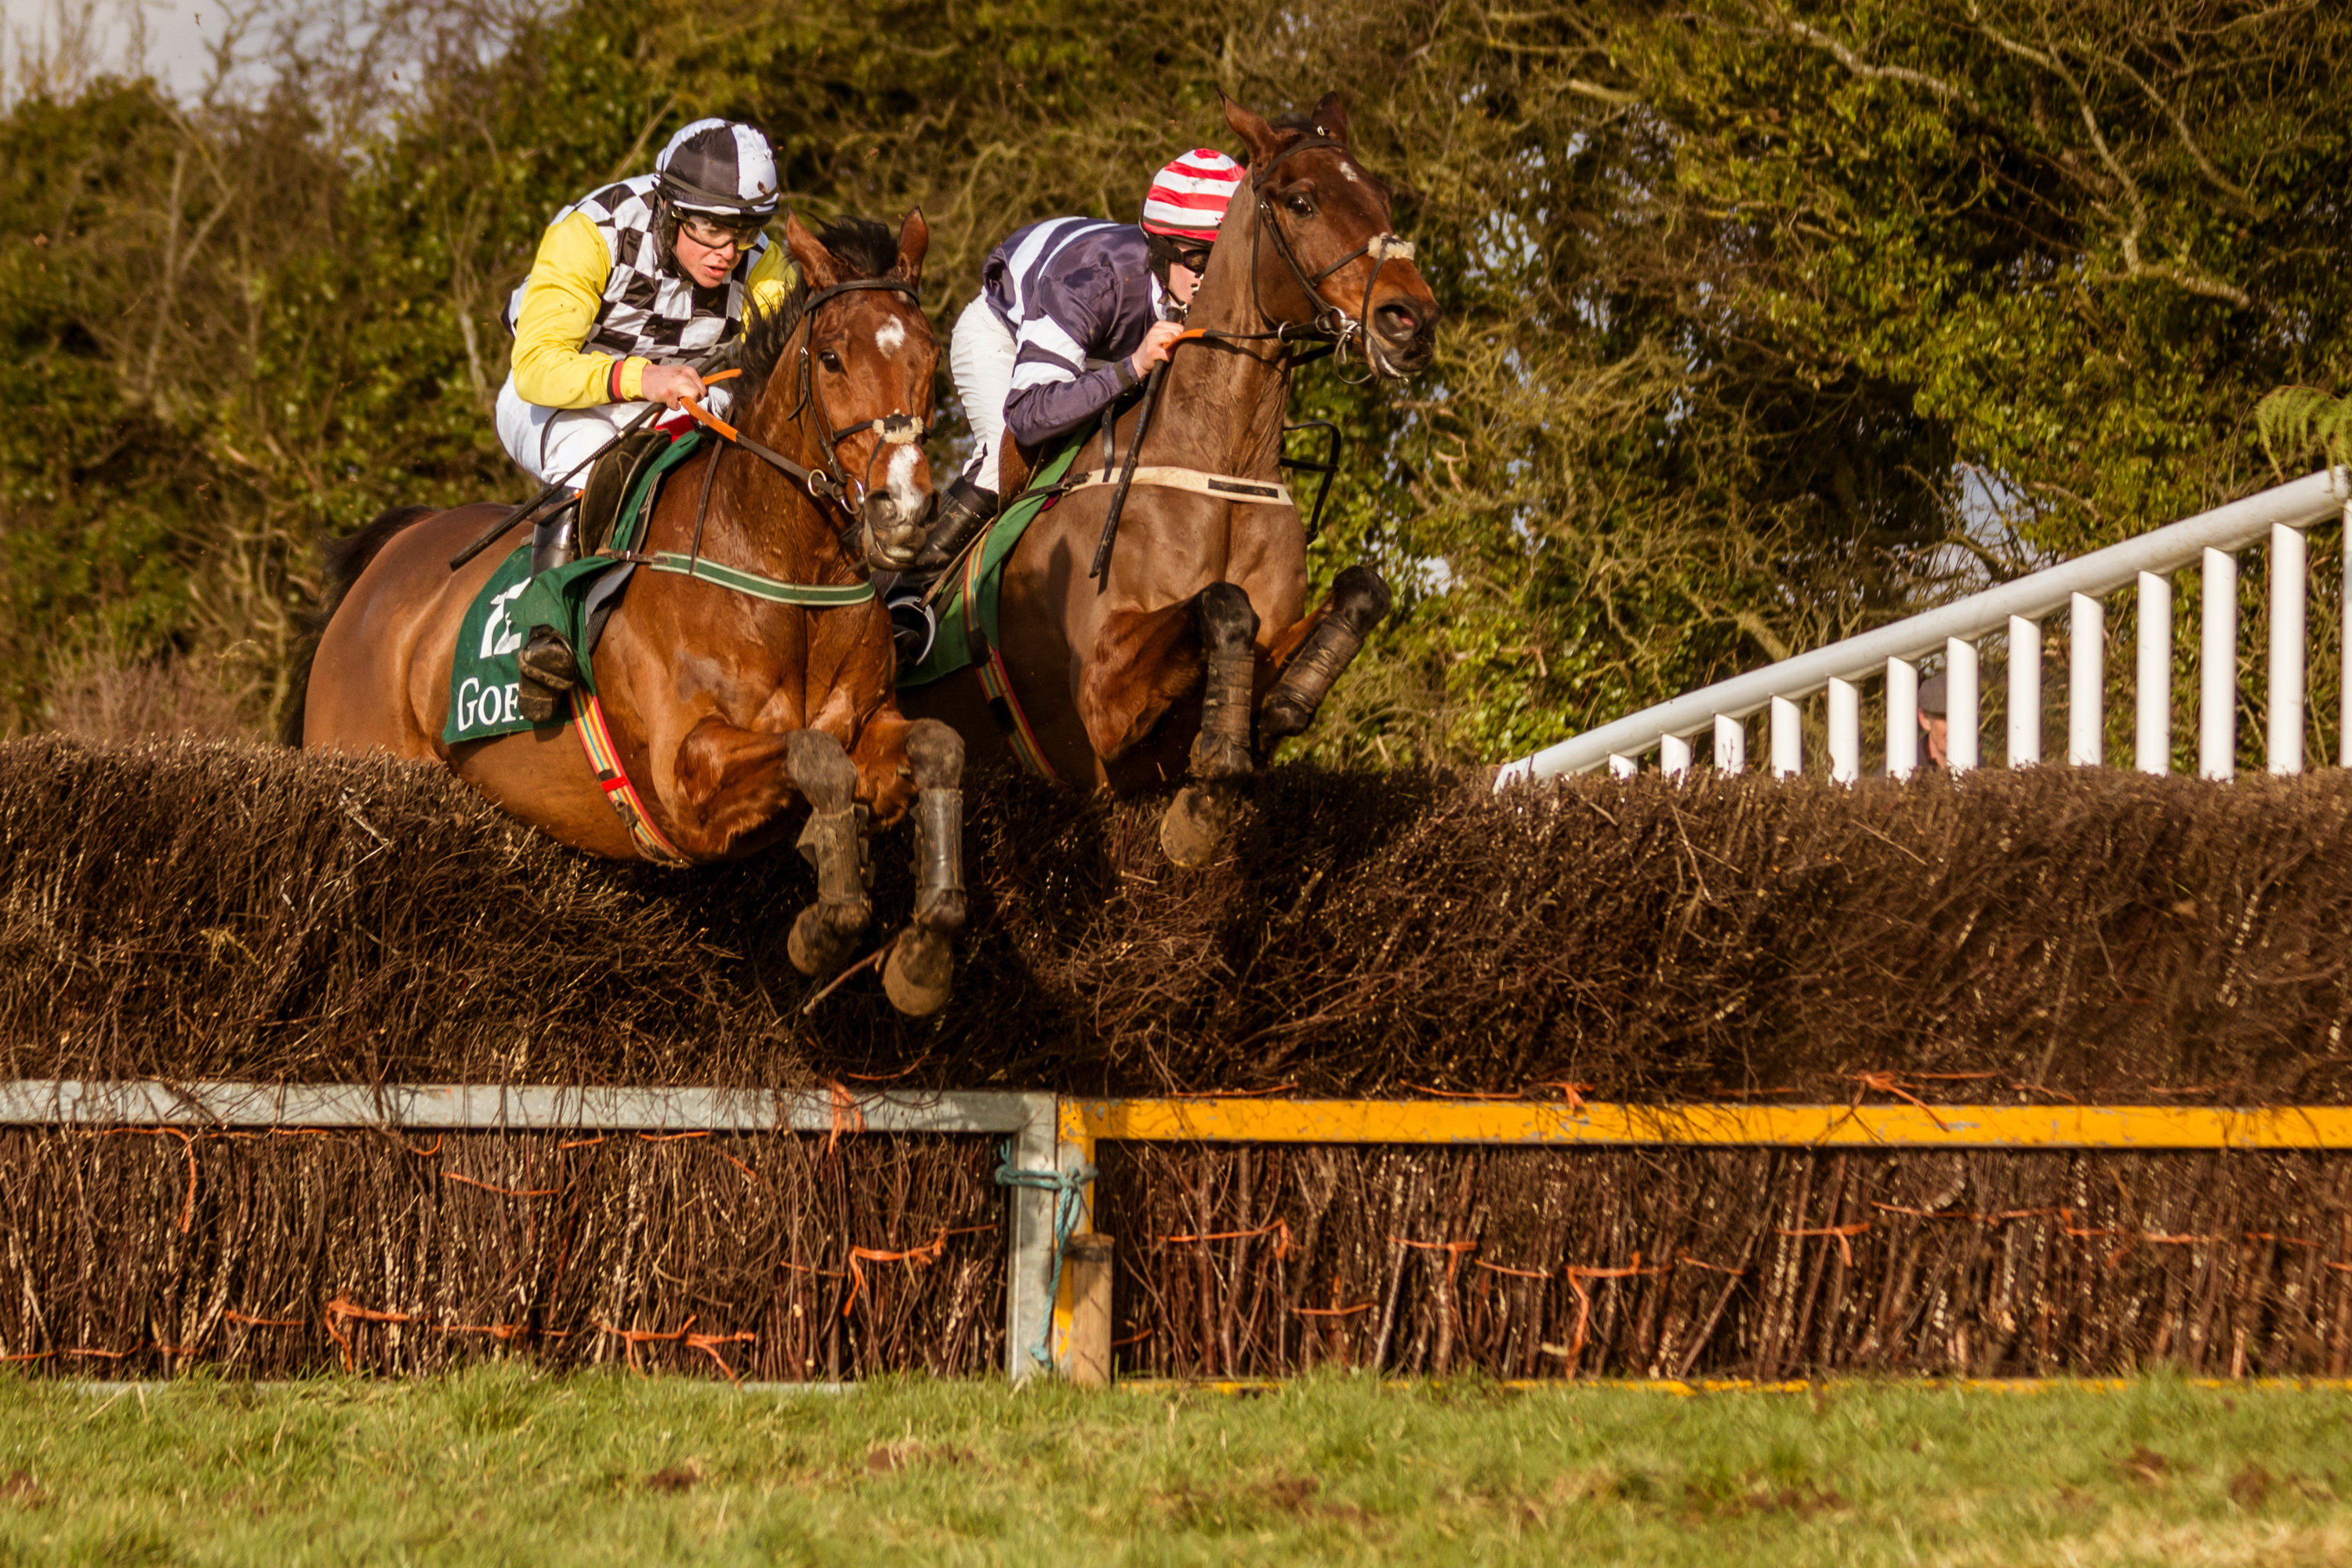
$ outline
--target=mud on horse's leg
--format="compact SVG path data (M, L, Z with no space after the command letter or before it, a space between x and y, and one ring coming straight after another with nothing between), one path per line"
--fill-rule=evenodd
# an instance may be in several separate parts
M1250 776L1255 770L1253 714L1258 617L1244 589L1222 582L1204 588L1194 604L1206 668L1201 727L1191 752L1187 782L1163 816L1160 837L1164 852L1179 866L1194 868L1210 863L1223 846L1235 806L1234 781Z
M802 973L814 976L840 967L852 939L871 921L865 835L855 802L857 772L839 741L825 731L803 729L788 736L784 764L794 784L810 804L811 815L795 845L818 875L818 901L799 913L788 939L788 954Z
M1335 683L1391 605L1391 591L1377 573L1361 564L1344 569L1336 580L1328 602L1286 664L1258 713L1257 731L1260 746L1269 753L1276 742L1305 731Z
M960 786L963 752L961 738L950 727L933 720L918 720L908 728L904 746L919 793L915 805L916 900L911 921L896 941L884 970L884 988L894 1007L911 1017L936 1012L948 1000L952 978L951 936L964 925L967 907L961 864L962 800Z

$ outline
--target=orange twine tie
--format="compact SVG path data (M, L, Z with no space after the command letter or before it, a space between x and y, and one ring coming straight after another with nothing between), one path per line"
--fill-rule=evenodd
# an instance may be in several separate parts
M1171 1245L1193 1244L1222 1240L1252 1238L1271 1234L1276 1237L1274 1249L1276 1259L1286 1259L1292 1248L1292 1235L1286 1220L1278 1218L1269 1224L1253 1229L1210 1233L1162 1236L1155 1238L1159 1243Z
M931 1241L905 1250L894 1251L856 1247L849 1250L848 1268L853 1278L852 1289L843 1307L841 1316L848 1317L866 1283L862 1262L905 1262L910 1266L926 1265L938 1260L942 1254L950 1232L942 1226Z
M1844 1266L1853 1267L1852 1237L1867 1233L1871 1226L1871 1221L1858 1221L1847 1225L1821 1227L1778 1227L1780 1235L1795 1238L1814 1237L1832 1237L1837 1240Z

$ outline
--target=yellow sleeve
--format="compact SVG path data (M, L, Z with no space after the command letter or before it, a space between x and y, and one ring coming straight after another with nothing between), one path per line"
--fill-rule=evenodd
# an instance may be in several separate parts
M512 373L517 392L526 403L549 408L584 408L612 402L608 384L614 355L582 353L603 303L603 293L610 270L610 258L602 233L587 215L576 212L546 229L527 280L516 324ZM623 400L635 399L646 361L633 358L626 363L621 376Z
M784 246L772 241L764 253L753 266L747 279L749 296L746 317L764 314L787 297L798 282L797 268Z

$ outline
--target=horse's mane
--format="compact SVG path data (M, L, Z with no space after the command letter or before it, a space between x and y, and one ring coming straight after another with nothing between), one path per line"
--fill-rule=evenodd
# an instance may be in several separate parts
M757 400L801 324L809 290L803 277L774 308L754 314L747 325L736 360L744 372L743 407ZM877 278L887 276L898 264L897 238L887 226L877 220L850 216L827 223L814 236L848 278Z

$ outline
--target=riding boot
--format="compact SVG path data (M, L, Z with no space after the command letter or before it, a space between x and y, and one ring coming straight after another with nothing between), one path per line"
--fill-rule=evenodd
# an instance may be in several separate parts
M555 719L562 695L576 686L578 675L575 652L553 626L533 625L520 656L517 708L521 716L536 725ZM534 527L530 562L531 576L569 563L577 558L577 500L565 504Z
M940 496L930 532L912 566L887 585L877 574L877 586L888 611L898 667L909 670L928 657L936 637L937 622L927 591L943 571L954 564L995 518L999 498L960 474Z
M999 497L993 492L982 489L962 475L958 475L940 497L929 538L918 554L908 578L919 578L924 585L958 559L967 546L995 519Z

